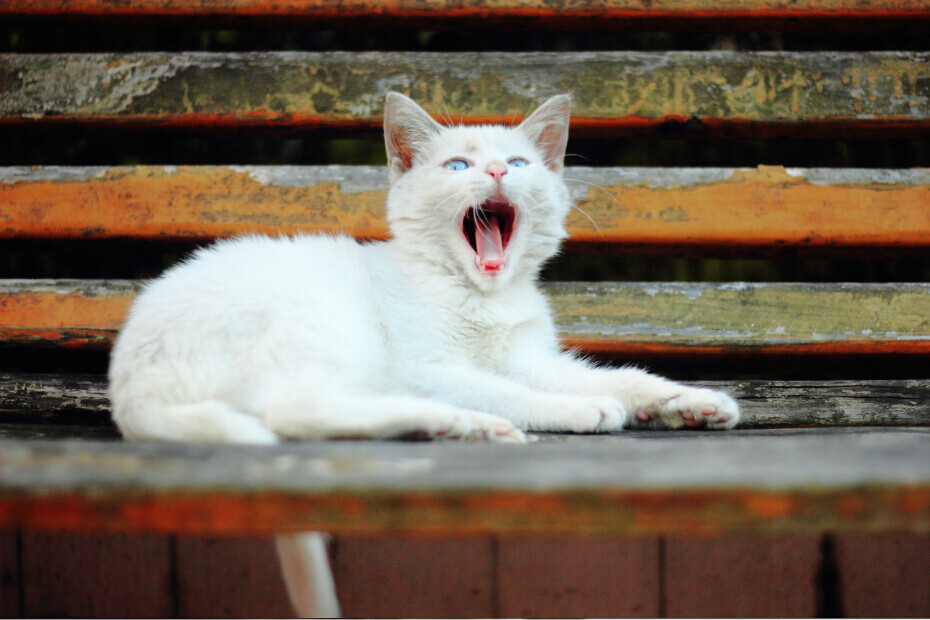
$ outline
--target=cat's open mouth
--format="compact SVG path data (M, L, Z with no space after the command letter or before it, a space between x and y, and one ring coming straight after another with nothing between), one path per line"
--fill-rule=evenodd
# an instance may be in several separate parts
M516 215L514 207L508 203L489 200L479 206L469 208L465 215L462 225L462 232L471 247L475 252L475 264L479 271L487 273L501 272L505 264L505 251L508 245L513 231Z

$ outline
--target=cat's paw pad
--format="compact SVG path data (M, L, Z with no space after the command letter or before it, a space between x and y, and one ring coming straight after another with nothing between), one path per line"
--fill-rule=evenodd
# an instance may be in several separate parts
M552 427L543 430L565 431L580 433L587 433L608 432L621 429L626 421L627 413L620 401L610 396L591 396L579 397L565 397L563 401L557 408L555 417L552 421Z
M740 418L739 407L735 400L723 392L705 388L689 388L666 401L657 413L660 419L669 426L673 428L686 427L690 428L705 427L713 429L727 429L735 427ZM637 417L643 419L640 415L641 411L637 409Z
M446 439L488 441L502 443L526 443L527 440L525 434L508 420L494 415L475 412L466 412L455 415L448 425L442 427L435 432L436 437Z

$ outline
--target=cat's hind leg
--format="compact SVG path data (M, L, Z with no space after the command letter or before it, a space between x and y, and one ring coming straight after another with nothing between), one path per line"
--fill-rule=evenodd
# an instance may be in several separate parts
M214 398L191 404L169 404L153 399L138 399L127 402L114 401L113 419L127 439L266 444L278 443L279 439L259 418L236 410L227 403Z
M315 392L301 389L299 395L285 393L268 399L263 407L266 425L276 433L284 437L299 439L351 438L393 438L409 436L422 436L438 439L486 440L494 442L521 443L526 441L525 435L509 421L501 417L456 407L442 402L413 396L399 395L355 395L348 393L335 393L331 390Z

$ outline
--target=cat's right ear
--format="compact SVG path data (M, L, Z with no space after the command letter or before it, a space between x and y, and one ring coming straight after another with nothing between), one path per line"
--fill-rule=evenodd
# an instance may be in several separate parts
M386 96L384 116L384 133L390 179L392 183L414 165L417 152L435 135L442 130L442 126L434 120L413 100L396 92L391 92Z
M552 97L545 102L519 125L518 129L522 130L537 146L542 154L547 166L552 170L561 174L563 169L563 163L568 137L570 112L572 103L571 95L561 94Z

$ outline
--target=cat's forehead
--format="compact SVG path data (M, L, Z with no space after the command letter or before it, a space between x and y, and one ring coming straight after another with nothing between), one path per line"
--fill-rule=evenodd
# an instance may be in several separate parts
M500 126L454 126L445 128L433 143L443 151L453 150L459 155L477 155L489 152L535 149L524 133L515 128Z

